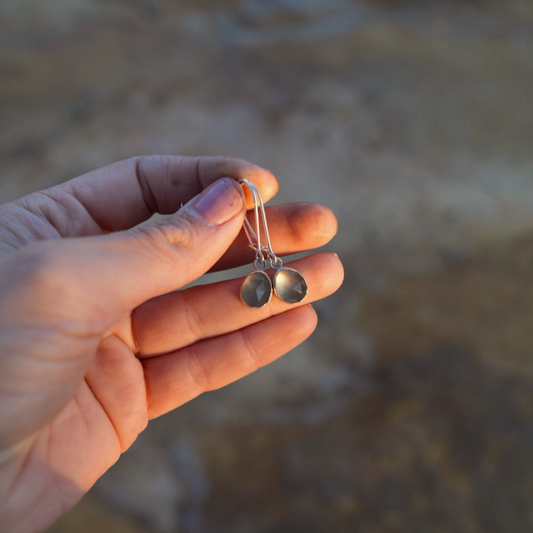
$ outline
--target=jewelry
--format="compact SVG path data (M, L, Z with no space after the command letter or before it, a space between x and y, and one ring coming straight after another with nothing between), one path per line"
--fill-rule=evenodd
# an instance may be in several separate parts
M241 287L241 297L244 303L250 307L259 308L270 302L272 294L272 284L264 269L268 266L276 271L274 276L273 287L275 294L283 301L290 304L294 304L300 302L306 297L308 289L307 283L303 275L295 269L283 267L283 262L273 251L270 239L263 200L256 186L244 178L238 182L246 185L250 188L253 197L256 228L255 232L247 217L244 221L244 229L251 247L255 252L254 269L245 279ZM261 244L261 220L263 225L267 245ZM261 211L261 219L258 212Z

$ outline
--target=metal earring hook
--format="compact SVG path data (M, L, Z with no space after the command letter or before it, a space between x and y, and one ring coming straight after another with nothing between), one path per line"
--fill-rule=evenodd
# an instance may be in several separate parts
M256 252L256 261L265 264L265 253L271 268L280 269L283 264L282 260L274 252L272 246L266 216L265 207L260 193L256 186L248 180L240 178L239 183L247 185L251 191L254 201L254 209L256 224L256 231L254 232L253 228L249 221L245 218L244 225L244 229L251 246ZM261 233L260 228L259 210L260 211L267 245L262 245L260 237ZM254 238L257 243L257 246L254 242Z
M252 183L245 179L241 179L238 183L248 186L252 194L254 203L254 210L256 227L255 231L246 217L244 220L244 230L251 247L255 252L255 258L253 265L255 270L246 277L241 287L241 298L244 303L252 308L258 308L262 307L270 302L273 291L271 280L264 270L267 265L267 258L269 258L269 248L261 243L261 219L262 218L267 240L269 242L268 228L266 224L266 217L264 213L264 205L260 194L258 190ZM261 208L262 217L258 214Z
M263 205L259 191L252 183L245 179L241 179L238 183L247 185L251 191L254 203L254 210L256 226L256 232L246 217L244 221L244 227L245 233L249 241L251 248L255 251L256 257L254 263L254 267L258 269L261 268L265 268L266 264L266 259L264 254L266 247L261 242L261 232L259 212L259 206Z
M253 263L255 270L246 277L241 286L241 299L248 307L259 308L269 303L273 292L284 302L291 304L299 303L306 297L308 288L307 283L303 275L295 269L284 267L281 259L274 253L270 238L264 204L260 192L254 184L245 179L240 179L239 183L248 186L253 196L256 231L246 217L244 221L244 230L252 248L255 252L256 257ZM272 283L269 277L264 271L267 262L276 272ZM266 245L261 244L261 220L266 240Z

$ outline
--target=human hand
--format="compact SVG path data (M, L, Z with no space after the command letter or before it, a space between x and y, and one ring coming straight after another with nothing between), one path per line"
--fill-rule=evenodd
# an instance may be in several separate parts
M242 228L245 212L242 189L234 180L245 178L257 185L265 201L277 193L277 181L270 172L238 159L186 157L135 157L0 207L0 529L6 533L41 532L74 505L133 442L150 420L177 407L204 392L224 386L273 361L303 341L316 327L316 314L307 303L333 293L342 282L343 269L335 254L317 254L293 263L306 276L310 290L305 303L291 306L276 299L262 309L250 309L239 300L240 280L223 281L172 293L211 269L227 269L254 260ZM336 219L328 209L308 202L266 208L274 250L279 254L308 250L327 243L336 231ZM166 220L137 226L156 212L173 215Z

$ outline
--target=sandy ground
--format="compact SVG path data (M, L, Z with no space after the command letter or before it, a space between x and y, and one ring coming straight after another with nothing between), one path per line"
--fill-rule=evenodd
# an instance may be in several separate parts
M0 4L0 201L6 201L123 158L144 153L227 154L253 160L276 172L282 187L276 202L306 200L323 202L339 214L340 232L328 249L338 251L347 268L347 280L337 295L316 305L321 319L315 338L270 367L226 389L207 395L156 421L74 510L51 529L50 533L107 532L202 533L354 532L519 533L533 530L533 464L531 460L533 413L533 5L529 0L415 1L298 0L192 1L3 0Z

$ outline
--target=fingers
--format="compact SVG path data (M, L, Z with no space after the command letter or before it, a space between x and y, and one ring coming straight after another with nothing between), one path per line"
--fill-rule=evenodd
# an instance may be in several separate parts
M336 255L323 253L310 256L287 265L300 271L308 282L308 294L303 303L293 305L282 302L279 298L273 297L270 303L261 309L250 309L240 300L240 288L244 278L237 279L196 287L162 296L146 303L135 310L132 316L132 329L137 350L142 358L177 350L203 339L229 333L294 308L328 296L337 290L343 279L343 267Z
M148 299L180 287L205 273L222 255L241 229L244 217L244 201L242 189L233 179L224 178L211 185L168 220L104 236L37 243L9 256L6 260L14 270L13 275L20 277L21 265L29 265L22 289L30 302L40 301L43 311L70 321L81 318L89 324L93 318L101 326L119 318Z
M332 239L337 231L337 221L331 210L324 206L308 202L298 203L267 207L266 214L273 248L277 255L286 255L314 249L324 245ZM224 255L215 265L212 270L217 271L236 267L245 264L251 264L254 258L254 253L243 230ZM253 211L246 214L255 230L255 221Z
M311 306L307 305L262 321L242 329L223 336L205 340L181 350L165 355L143 360L150 419L154 418L176 408L206 391L215 390L239 379L270 363L289 351L302 342L313 332L317 323L317 316Z
M249 162L234 158L218 157L145 156L126 160L92 172L47 190L45 202L34 201L31 195L25 199L25 205L40 210L64 236L85 235L98 232L87 222L83 223L83 217L88 215L103 231L114 231L128 229L148 219L153 213L172 214L213 182L223 177L230 177L236 180L246 178L258 187L265 201L274 196L278 188L277 180L270 172ZM55 200L56 205L50 204L49 199ZM72 219L79 221L73 225Z

